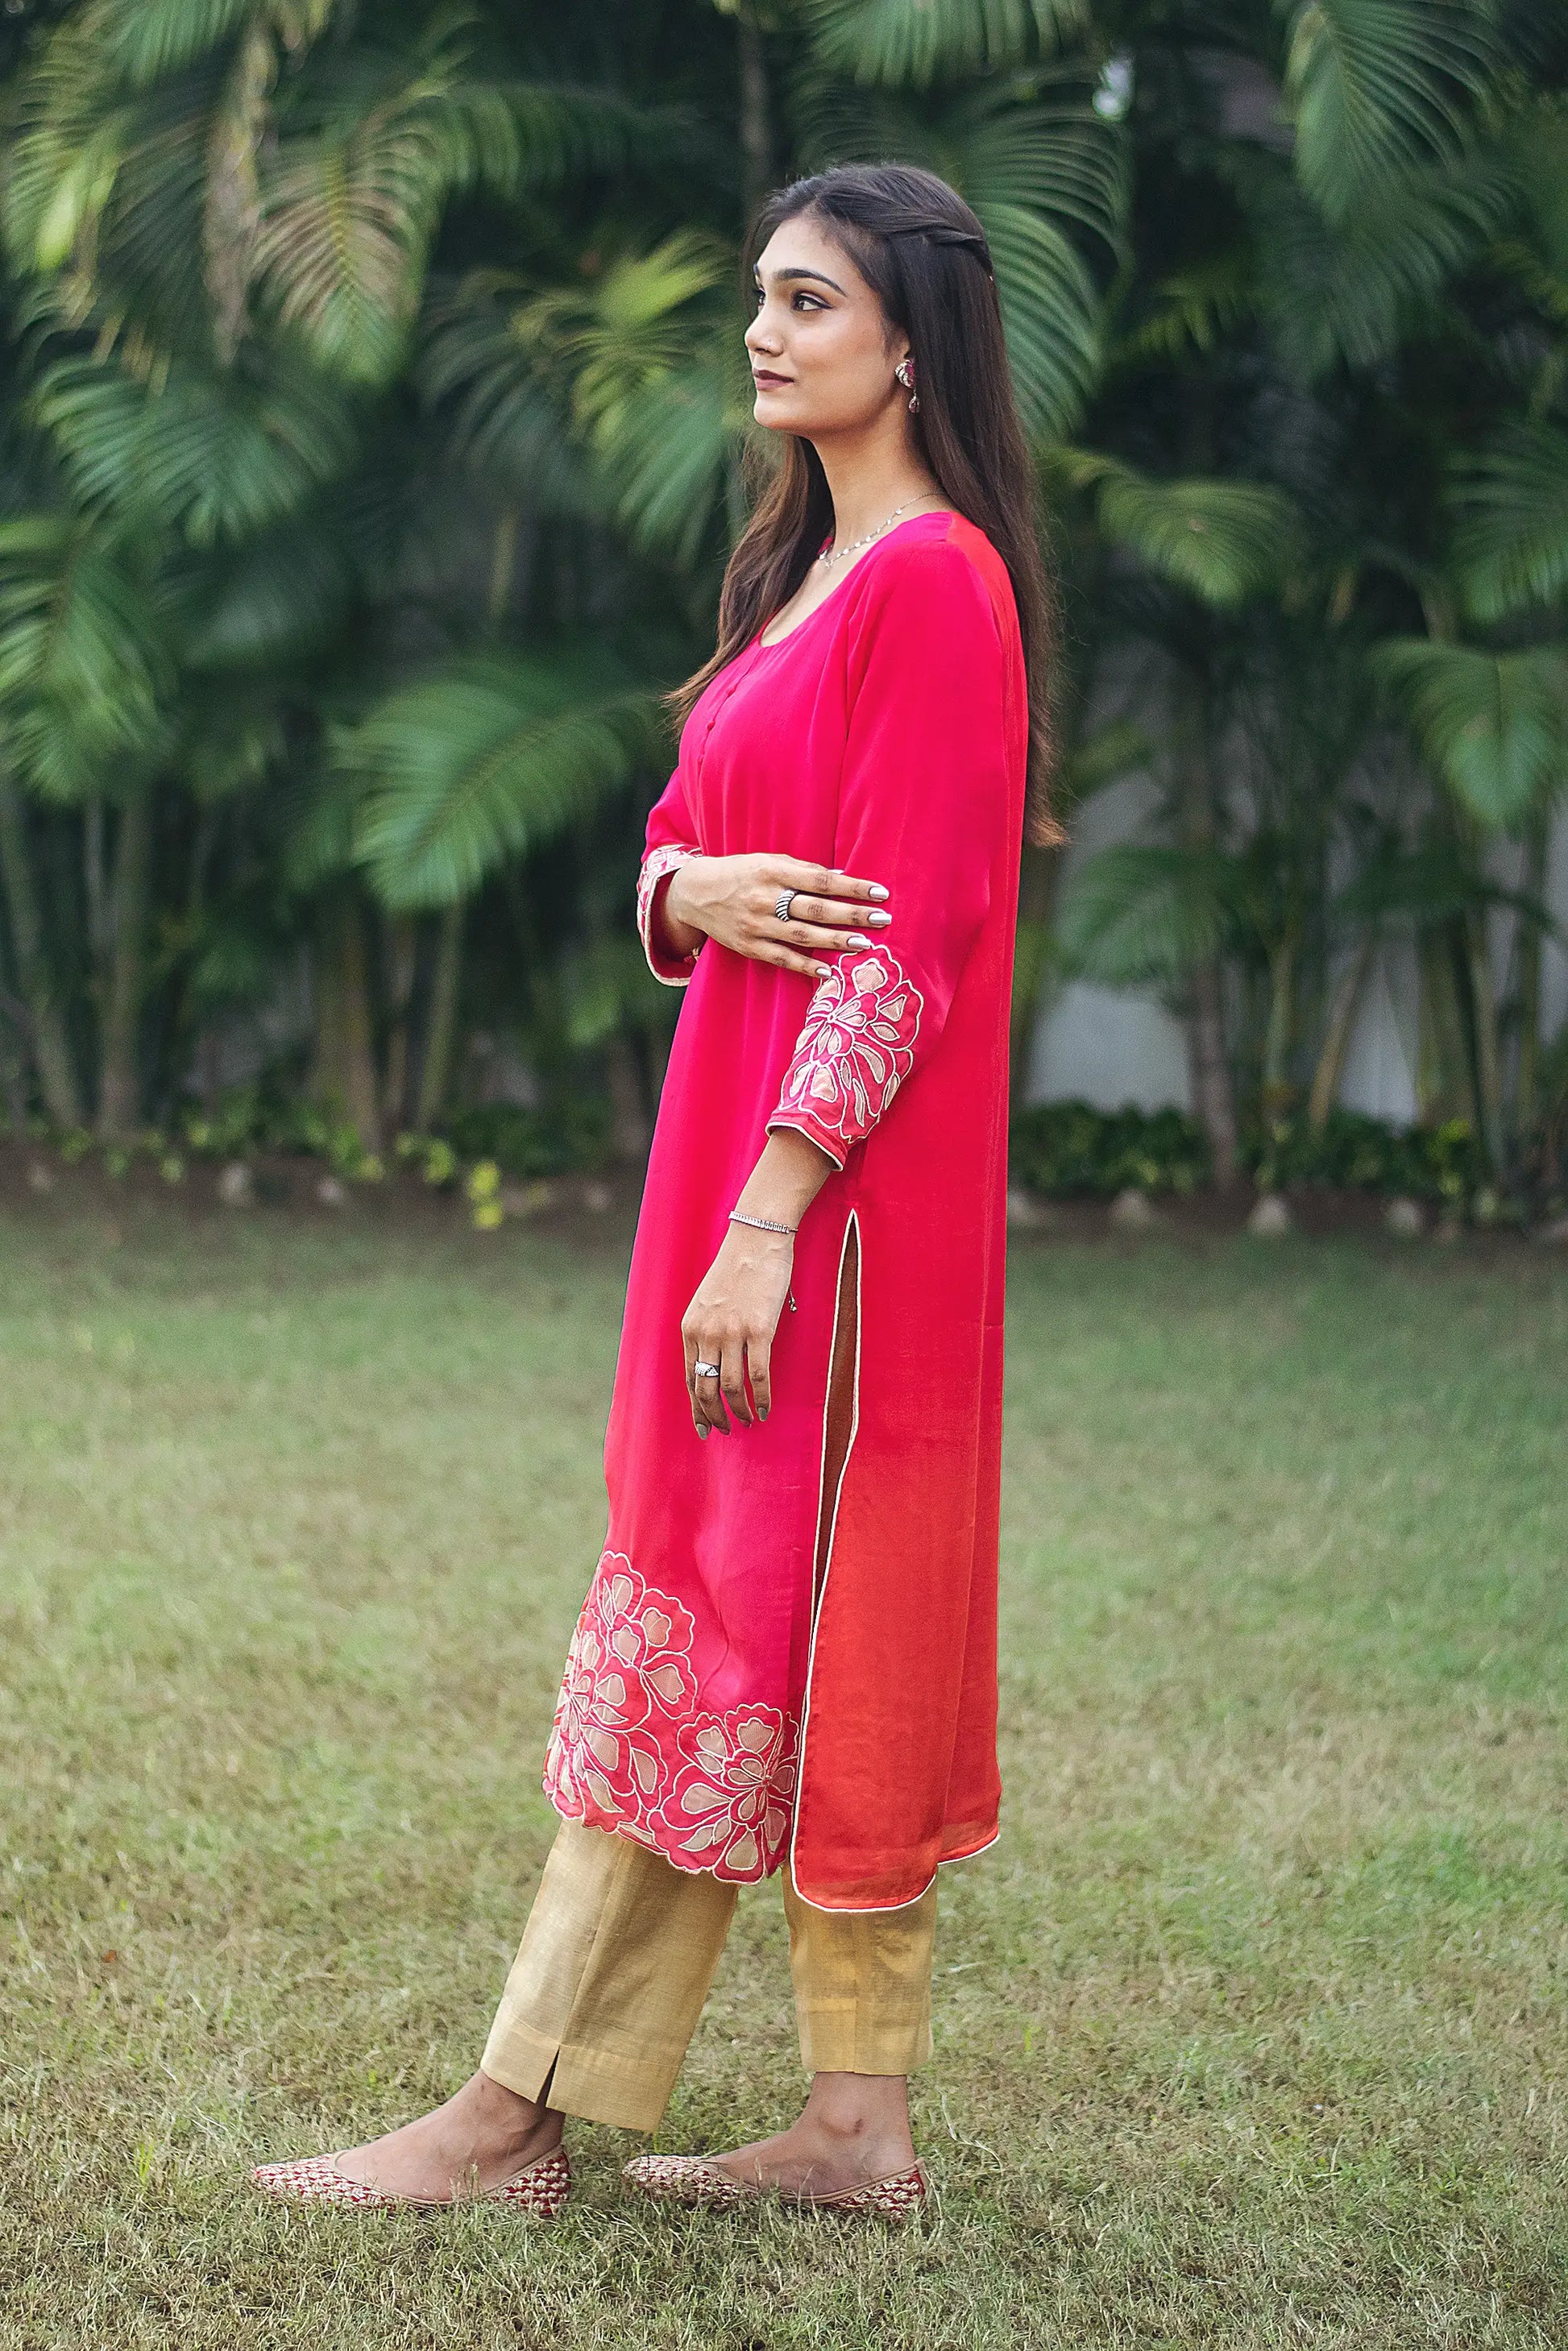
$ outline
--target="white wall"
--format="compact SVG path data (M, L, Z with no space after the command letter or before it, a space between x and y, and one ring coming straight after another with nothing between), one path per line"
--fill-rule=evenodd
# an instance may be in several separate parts
M1188 1076L1183 1029L1154 997L1072 982L1044 1005L1032 1041L1025 1097L1032 1102L1081 1097L1100 1108L1190 1106ZM1362 999L1346 1061L1339 1098L1346 1106L1405 1126L1417 1116L1419 994L1416 956L1412 942L1395 940L1380 954ZM1076 862L1105 845L1144 836L1155 797L1152 779L1139 776L1113 786L1085 804L1065 860L1064 884ZM1568 948L1549 939L1543 956L1542 1019L1542 1041L1554 1038L1568 1015ZM1559 924L1568 934L1568 812L1554 824L1546 898ZM1490 923L1491 956L1498 986L1504 983L1513 929L1513 917L1504 909ZM1520 852L1500 843L1493 867L1499 881L1513 887L1519 880Z

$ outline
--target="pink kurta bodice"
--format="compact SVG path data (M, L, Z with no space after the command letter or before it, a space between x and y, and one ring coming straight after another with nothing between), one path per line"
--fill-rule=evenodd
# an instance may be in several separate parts
M679 1867L752 1881L790 1858L799 1892L822 1907L887 1908L919 1896L939 1861L977 1850L997 1834L996 1616L1009 1002L1028 735L1024 674L1010 582L989 541L965 521L945 515L912 518L889 532L791 633L771 647L757 639L712 680L684 726L676 771L651 815L638 895L643 941L659 977L686 988L662 1095L632 1258L606 1441L608 1535L571 1646L547 1760L546 1786L559 1812L652 1845ZM698 1441L686 1396L681 1323L772 1126L797 1127L837 1163L796 1239L793 1292L772 1352L773 1407L767 1424ZM820 985L707 942L688 964L670 963L654 931L660 886L686 855L784 852L885 883L893 923L870 949L838 951ZM826 1397L841 1269L852 1233L859 1286L855 1405L850 1448L824 1514ZM819 1563L819 1516L831 1533Z

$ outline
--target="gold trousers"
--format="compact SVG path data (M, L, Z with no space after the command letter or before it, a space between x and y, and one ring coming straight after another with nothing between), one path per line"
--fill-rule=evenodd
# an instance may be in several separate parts
M736 1905L737 1888L705 1874L685 1873L631 1840L564 1821L554 1842L481 2062L483 2072L520 2095L584 2119L652 2131L662 2116L711 1984ZM885 1912L830 1912L811 1907L795 1894L786 1868L782 1877L801 2056L807 2071L905 2075L931 2055L931 1962L936 1901L935 1884L915 1903Z

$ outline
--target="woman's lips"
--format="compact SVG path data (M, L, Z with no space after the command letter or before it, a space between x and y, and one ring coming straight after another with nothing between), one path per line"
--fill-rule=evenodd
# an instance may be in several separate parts
M793 379L771 371L754 371L754 381L758 389L770 389L789 384Z

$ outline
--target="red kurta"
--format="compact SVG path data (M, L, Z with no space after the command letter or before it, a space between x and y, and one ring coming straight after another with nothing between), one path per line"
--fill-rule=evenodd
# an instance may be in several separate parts
M940 514L899 524L777 645L756 640L711 682L685 724L675 774L651 815L638 899L644 946L660 977L687 987L664 1087L632 1259L605 1448L609 1533L572 1644L547 1759L546 1789L561 1814L637 1838L679 1866L746 1881L768 1875L789 1852L798 1891L824 1908L895 1907L920 1896L941 1861L977 1852L997 1835L996 1630L1009 1003L1027 752L1027 694L1007 569L982 533ZM839 1164L804 1218L795 1248L794 1311L780 1316L768 1422L700 1442L691 1425L680 1324L771 1127L798 1127ZM819 985L709 942L679 967L663 958L651 929L660 884L687 855L786 852L886 884L893 924L870 949L837 951ZM826 1403L841 1266L852 1236L858 1245L859 1307L854 1416L818 1590L815 1555L826 1458Z

